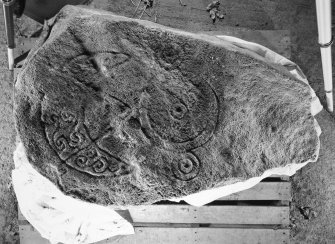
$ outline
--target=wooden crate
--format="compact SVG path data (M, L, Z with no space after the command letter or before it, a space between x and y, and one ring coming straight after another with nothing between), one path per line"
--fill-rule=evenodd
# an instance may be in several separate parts
M153 243L158 244L168 243L181 244L191 244L195 243L204 244L246 243L250 244L255 243L269 243L278 244L289 243L289 203L291 199L291 187L290 182L286 179L275 177L277 178L269 178L252 188L220 199L202 207L195 207L182 203L161 202L154 205L140 207L135 209L125 210L119 210L118 213L132 223L135 228L135 235L116 237L99 242L97 244L109 244L113 243L124 244L149 244ZM41 237L37 231L24 218L20 213L19 218L21 244L48 244L49 242Z

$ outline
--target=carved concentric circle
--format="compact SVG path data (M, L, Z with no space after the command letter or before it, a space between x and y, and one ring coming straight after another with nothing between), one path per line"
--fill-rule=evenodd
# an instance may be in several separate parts
M170 111L171 116L174 118L179 120L183 118L188 111L187 107L183 104L181 103L177 103L173 105Z
M78 156L75 160L76 165L78 165L80 167L86 167L87 165L87 157L83 156Z
M199 160L195 155L191 153L188 153L182 156L182 157L175 160L173 162L172 168L174 176L178 179L184 181L188 181L193 179L196 178L200 171L201 165L200 161Z
M192 172L193 168L194 165L192 160L188 159L181 159L183 160L179 161L178 167L179 165L179 171L183 173L184 174L188 174Z
M147 99L142 105L145 109L141 116L141 123L146 126L145 130L154 143L166 149L174 151L186 151L194 149L203 145L209 141L213 134L217 124L219 107L217 96L209 84L205 82L202 82L196 86L190 83L186 84L178 84L178 86L171 84L171 87L150 87L147 91L147 95L143 96Z
M97 173L102 173L106 170L108 166L108 162L105 160L107 159L105 159L101 157L102 158L100 158L96 161L94 162L93 167L94 171Z

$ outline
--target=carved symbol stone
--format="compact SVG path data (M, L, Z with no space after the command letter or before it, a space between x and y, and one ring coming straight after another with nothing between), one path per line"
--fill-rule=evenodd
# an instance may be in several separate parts
M201 168L201 164L200 162L195 155L191 153L188 153L183 157L173 161L173 165L172 166L173 172L176 178L183 181L188 181L193 179L197 177Z
M236 180L257 176L267 169L305 161L316 157L319 142L314 119L310 112L310 87L302 82L297 82L277 67L254 58L250 53L209 36L192 34L143 21L137 21L95 10L66 6L46 31L19 75L15 87L15 117L18 130L29 160L39 172L47 177L65 193L83 200L106 205L110 204L127 205L150 204L156 201L180 197Z

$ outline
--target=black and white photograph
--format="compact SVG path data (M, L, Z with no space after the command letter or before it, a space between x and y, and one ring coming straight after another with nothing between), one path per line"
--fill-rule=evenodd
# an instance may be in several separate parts
M335 1L326 0L0 0L0 122L0 244L335 244L335 126L332 49L335 32Z

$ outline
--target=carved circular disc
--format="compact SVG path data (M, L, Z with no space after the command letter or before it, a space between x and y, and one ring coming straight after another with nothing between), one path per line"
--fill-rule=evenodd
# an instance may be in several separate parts
M187 153L187 154L180 158L174 160L173 163L172 168L174 176L178 179L184 181L188 181L194 179L198 175L201 168L201 164L197 157L193 154L191 153Z
M208 142L214 131L217 123L218 111L218 102L215 93L207 82L202 82L196 86L190 83L186 84L168 84L167 87L156 87L149 89L148 93L150 98L146 105L147 109L144 119L149 126L147 130L150 136L162 147L169 150L185 151L193 149L201 146Z

